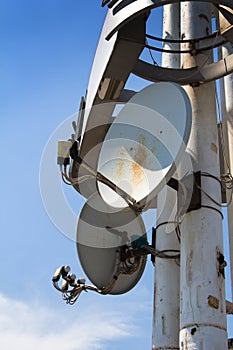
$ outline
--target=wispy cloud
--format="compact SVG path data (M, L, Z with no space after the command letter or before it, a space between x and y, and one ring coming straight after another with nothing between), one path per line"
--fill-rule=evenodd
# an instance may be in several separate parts
M0 345L1 349L8 350L24 349L25 350L49 350L53 349L60 350L73 350L100 349L109 348L109 342L118 340L132 336L136 331L136 325L133 325L130 319L123 313L119 313L113 310L104 311L100 308L80 310L81 312L74 310L66 312L63 308L59 309L41 307L37 302L27 302L14 300L0 294Z

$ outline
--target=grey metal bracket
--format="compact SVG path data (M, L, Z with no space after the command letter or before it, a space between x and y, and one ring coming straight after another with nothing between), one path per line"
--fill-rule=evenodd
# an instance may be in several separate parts
M172 178L168 181L167 185L177 191L177 206L178 216L187 213L191 211L200 209L202 205L201 200L202 196L201 195L201 173L200 171L184 176L180 181Z
M140 60L138 60L133 69L132 73L144 79L155 82L162 81L172 81L182 85L190 84L191 85L197 85L209 82L223 77L233 72L233 54L224 59L209 65L208 64L203 67L195 67L187 69L172 69L156 66ZM106 40L110 40L115 33L122 29L125 25L133 20L137 17L143 15L147 16L150 11L158 7L173 3L183 2L185 0L136 0L132 1L127 0L115 1L105 2L109 4L109 10L111 14L111 20L109 23L108 32L106 36ZM218 46L228 42L233 43L233 0L204 0L204 2L211 2L220 11L227 21L228 25L221 30L215 44ZM202 45L198 50L201 51L213 48L209 45L205 46ZM209 38L201 38L202 41Z

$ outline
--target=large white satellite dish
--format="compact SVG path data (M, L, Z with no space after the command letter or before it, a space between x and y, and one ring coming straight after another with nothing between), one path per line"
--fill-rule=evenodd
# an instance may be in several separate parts
M130 259L126 262L130 267L128 273L124 270L124 263L121 267L121 249L125 246L129 246L138 238L146 241L146 230L141 216L135 213L133 209L127 208L123 210L114 208L110 206L102 199L98 193L94 193L88 200L84 206L80 215L77 227L77 249L80 262L84 271L92 283L100 289L105 288L109 292L105 294L123 294L133 288L139 280L144 270L146 262L146 256L139 257L135 266L135 259Z
M127 193L143 206L154 198L165 185L174 173L185 149L188 141L191 129L191 118L192 114L190 101L187 94L183 88L174 83L161 82L148 86L133 96L129 101L122 109L113 122L106 135L100 154L98 162L98 171ZM127 206L126 201L120 197L117 193L104 184L99 182L98 185L99 192L103 199L109 204L115 207L122 208Z

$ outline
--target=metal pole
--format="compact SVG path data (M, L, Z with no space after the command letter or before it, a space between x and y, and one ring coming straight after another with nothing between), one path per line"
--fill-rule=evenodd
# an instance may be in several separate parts
M229 156L229 164L231 172L233 168L233 73L224 78L224 84L223 88L225 97L225 105L223 109L225 113L223 113L223 121L224 135L226 135L225 146L227 146L228 151L226 156ZM233 203L232 201L228 208L228 234L229 238L230 256L231 285L232 299L233 301L233 222L232 218L233 208ZM229 43L222 48L222 54L224 58L233 52L233 46ZM227 199L230 200L230 198Z
M177 261L165 259L155 258L155 279L153 329L153 349L170 349L174 350L179 349L179 300L180 278L179 267ZM158 228L156 231L156 249L160 250L173 249L180 249L179 244L174 229L174 223L176 212L176 192L172 189L167 187L159 193L157 200L157 224ZM164 6L163 38L178 39L180 36L180 6L178 3ZM179 54L172 54L164 53L162 59L162 64L164 67L177 68L180 66L180 58ZM165 44L163 48L176 50L179 49L179 44ZM173 224L164 224L171 221Z
M233 74L230 74L220 80L220 92L222 116L222 127L223 135L219 135L223 137L222 144L223 151L224 155L224 159L225 171L228 170L232 173L233 165ZM233 200L227 208L228 228L229 249L230 257L230 267L231 283L231 287L232 301L233 299L233 221L231 217L233 210ZM229 43L218 49L218 60L224 58L233 53L233 45ZM226 20L220 12L219 16L216 14L217 29L220 29L222 25ZM227 201L231 201L232 193L227 196ZM229 167L231 169L226 169Z
M202 208L187 213L181 225L181 265L180 346L180 350L227 350L226 314L223 246L223 240L221 208L212 201L202 191ZM192 103L193 115L192 131L188 147L188 151L193 158L193 172L204 172L219 177L219 165L215 95L215 83L208 84L186 88ZM194 2L185 2L181 4L181 34L184 39L205 36L211 33L211 12L210 3ZM221 187L217 180L213 178L201 176L201 188L218 202L221 203ZM182 67L201 66L212 61L212 53L203 53L196 56L185 55L182 60Z

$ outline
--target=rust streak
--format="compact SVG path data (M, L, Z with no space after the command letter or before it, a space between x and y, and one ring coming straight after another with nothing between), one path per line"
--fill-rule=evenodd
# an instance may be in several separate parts
M120 178L122 177L123 173L124 161L119 161L117 164L117 177Z
M141 183L143 180L144 178L143 174L144 175L142 168L135 162L133 162L131 168L132 166L132 170L133 174L131 180L130 180L132 184L137 185Z

